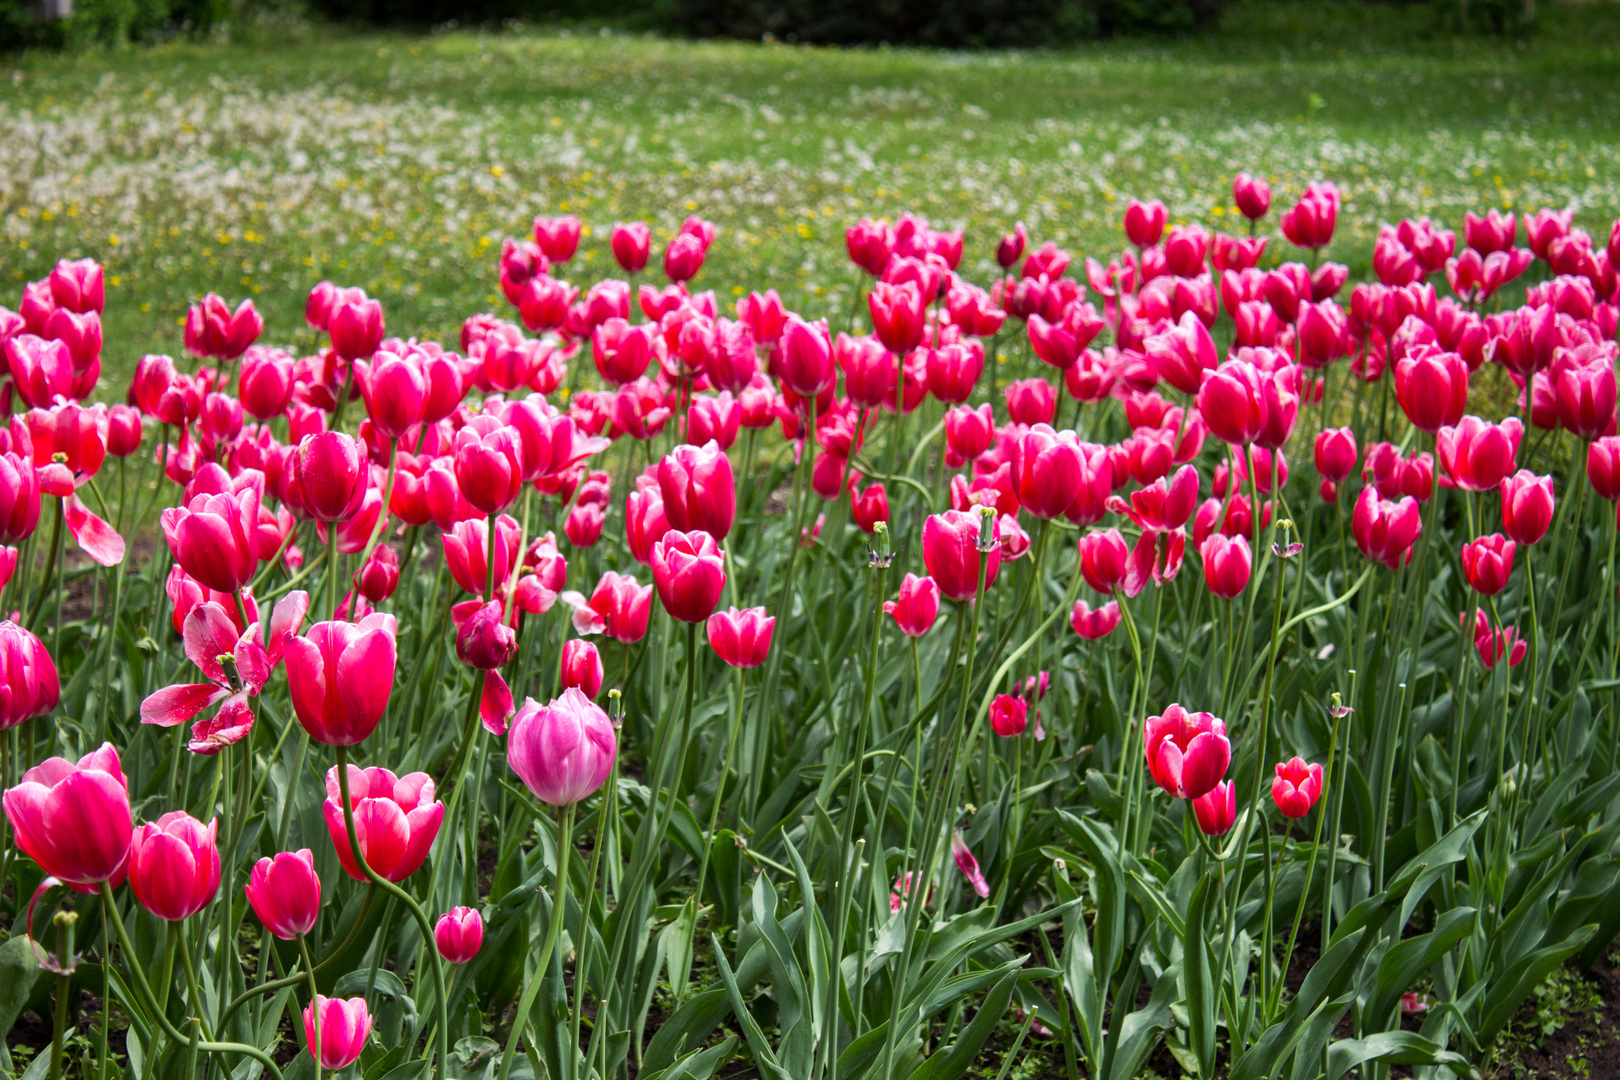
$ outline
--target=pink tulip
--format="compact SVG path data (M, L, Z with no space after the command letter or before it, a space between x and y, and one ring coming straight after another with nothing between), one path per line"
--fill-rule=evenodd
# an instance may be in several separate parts
M397 622L392 615L370 614L356 623L324 622L314 624L304 636L289 638L284 645L289 690L296 716L311 737L324 744L347 746L361 743L373 731L386 709L395 674Z
M951 847L952 857L959 869L967 879L969 884L981 899L988 898L990 891L989 886L982 874L979 864L966 843L960 831L955 831L952 836Z
M139 902L156 917L169 921L180 921L203 910L217 893L221 873L220 856L217 845L217 819L205 825L183 812L176 811L162 815L156 823L146 823L133 831L128 867L129 882Z
M962 404L945 412L945 435L948 448L964 461L970 461L978 457L991 447L995 434L995 425L990 403L986 403L976 408Z
M1528 470L1522 469L1503 480L1500 486L1503 531L1518 544L1533 545L1545 535L1551 523L1555 505L1553 477L1539 476Z
M635 274L644 269L650 257L651 239L651 229L643 222L617 223L610 236L610 249L616 261L628 274Z
M1230 762L1230 747L1224 723L1207 712L1189 713L1178 704L1171 704L1161 716L1149 717L1144 724L1145 748L1150 776L1174 798L1196 799L1212 790L1224 775Z
M519 437L512 427L493 424L480 431L469 425L456 432L454 456L454 474L461 493L474 508L485 514L497 513L514 503L523 483L523 450Z
M735 488L731 463L727 455L712 441L702 446L680 445L661 460L657 468L657 477L665 514L671 528L677 530L699 530L709 533L716 541L725 539L731 528L736 510Z
M1243 215L1251 221L1255 221L1265 216L1269 209L1271 200L1271 192L1269 184L1263 179L1252 176L1246 172L1239 172L1234 178L1232 186L1234 201Z
M1336 186L1330 183L1311 183L1296 205L1281 216L1280 225L1285 236L1296 246L1314 250L1327 246L1332 241L1340 205L1340 197Z
M582 639L571 639L563 644L560 679L563 689L578 687L587 698L594 700L600 691L604 678L604 666L596 645Z
M1071 616L1071 626L1079 636L1087 640L1098 640L1109 635L1120 624L1122 616L1116 601L1109 601L1094 610L1084 599L1076 600Z
M1442 427L1459 423L1466 407L1469 376L1467 365L1458 354L1427 348L1403 358L1396 364L1395 381L1397 400L1413 424L1421 430L1435 433Z
M1044 379L1032 378L1013 382L1007 386L1004 392L1008 413L1013 422L1026 425L1051 424L1055 417L1057 400L1056 391L1052 384Z
M1078 496L1084 476L1086 460L1071 433L1058 434L1047 424L1038 424L1008 443L1007 455L1011 468L1011 479L1021 505L1037 518L1049 520L1064 514Z
M1147 248L1157 244L1163 234L1168 216L1167 207L1159 200L1146 203L1133 199L1128 203L1124 216L1124 227L1128 240L1138 248Z
M54 304L73 312L102 312L105 304L104 275L102 266L93 259L85 258L77 260L59 259L48 278L49 290Z
M1349 427L1324 430L1318 435L1314 450L1316 467L1324 479L1336 483L1343 482L1354 470L1358 455L1354 434Z
M0 621L0 732L8 731L29 719L50 713L59 704L60 688L57 668L45 645L32 632L8 620ZM10 553L5 558L15 569L16 549L5 549Z
M1289 818L1305 817L1320 798L1323 784L1323 767L1316 763L1308 764L1296 755L1287 762L1276 764L1272 788L1272 797L1279 810Z
M234 593L253 580L258 564L256 536L259 514L259 496L253 488L249 487L235 494L197 495L186 506L165 508L160 516L162 530L176 561L187 574L206 587L221 593Z
M1213 836L1223 835L1231 830L1236 820L1236 789L1232 781L1223 781L1208 792L1192 801L1195 818L1200 829L1205 835Z
M647 630L653 585L642 586L631 576L608 571L601 578L595 591L588 601L581 594L571 591L561 593L559 597L573 609L572 623L577 634L587 635L602 633L620 642L631 643L641 640Z
M1215 370L1218 362L1217 351L1208 330L1193 312L1187 312L1173 328L1148 337L1142 346L1146 354L1156 367L1160 377L1182 392L1191 395L1198 393L1206 371Z
M1522 422L1516 417L1510 417L1500 424L1493 424L1473 416L1465 416L1456 425L1441 428L1438 434L1438 455L1447 476L1462 490L1478 492L1496 488L1514 469L1515 459L1522 433Z
M507 741L507 763L536 797L551 806L576 805L597 791L607 779L617 754L617 734L606 713L576 688L570 688L544 707L529 698L513 718Z
M1212 593L1225 599L1232 599L1241 593L1248 583L1252 567L1252 555L1247 539L1241 535L1233 537L1217 533L1204 540L1200 548L1206 583Z
M680 621L694 623L706 620L714 610L726 579L723 556L714 537L702 530L682 531L673 529L653 546L651 567L660 601L671 616Z
M310 1054L318 1063L317 1070L342 1070L359 1059L371 1031L372 1021L364 997L357 996L344 1000L318 995L312 1003L303 1010L306 1046L310 1047ZM318 1057L316 1052L317 1010L319 1015L319 1030Z
M953 510L930 516L925 522L922 540L924 562L929 574L945 597L961 602L973 600L977 594L982 571L985 591L992 587L999 570L1002 555L998 546L992 546L986 554L980 550L981 514ZM992 541L1000 539L993 526Z
M333 351L342 359L350 362L371 356L382 342L385 330L385 324L380 302L367 298L362 290L349 290L353 295L333 300L323 328L330 334Z
M250 879L244 890L251 906L265 928L281 940L291 940L312 930L319 914L321 891L320 879L315 870L313 852L306 847L296 852L285 852L259 859L250 872Z
M971 339L965 342L948 344L940 348L925 350L928 389L939 401L949 404L960 404L970 398L981 377L985 360L982 346L977 340Z
M199 357L229 359L240 357L262 332L264 324L251 300L243 300L233 313L225 300L210 292L201 304L190 306L184 325L184 339L186 350Z
M1415 543L1422 530L1421 513L1416 500L1409 496L1394 502L1383 499L1375 487L1366 487L1356 502L1352 518L1352 533L1363 556L1382 563L1392 569L1411 561Z
M532 231L537 245L548 260L555 263L564 263L572 259L577 250L582 230L582 222L572 214L556 217L536 217L532 224Z
M1027 704L1023 698L1007 694L1000 694L995 697L990 706L989 719L992 729L996 735L1003 737L1014 737L1022 734L1027 727Z
M484 925L482 917L476 909L459 905L438 918L434 928L435 944L440 955L451 964L459 965L467 963L476 957L482 945L484 936Z
M733 607L726 611L713 613L707 620L707 634L711 647L719 658L729 666L746 669L756 667L764 663L769 651L776 618L766 615L766 608L758 607L742 610Z
M940 595L939 585L930 577L920 577L908 572L902 580L896 601L884 601L883 611L892 617L903 634L915 638L923 636L933 627L938 615Z
M418 772L399 777L387 769L377 767L364 769L348 766L349 793L356 836L362 856L369 867L382 878L397 883L413 875L427 857L443 819L444 805L434 799L434 783L426 773ZM342 869L356 880L366 880L350 849L336 767L328 770L326 778L327 798L322 809Z
M803 398L813 398L832 386L836 378L831 341L825 321L808 323L791 314L785 324L779 349L780 359L780 378L784 387Z
M1473 590L1485 596L1494 596L1505 587L1511 574L1516 544L1498 533L1485 536L1462 546L1460 555L1465 580Z
M105 743L74 763L55 756L25 772L19 785L6 790L0 799L20 850L34 860L44 872L83 892L93 892L97 883L123 877L131 845L133 826L127 786L115 748Z

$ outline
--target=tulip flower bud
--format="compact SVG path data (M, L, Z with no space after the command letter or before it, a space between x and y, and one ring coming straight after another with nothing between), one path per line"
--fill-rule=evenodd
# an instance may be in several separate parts
M680 445L661 460L657 468L657 477L665 514L671 528L677 530L699 530L709 533L716 541L725 539L731 528L736 510L735 488L731 461L714 441L701 446Z
M869 535L874 533L878 524L888 522L891 515L884 485L880 483L873 483L857 494L852 490L852 517L858 527Z
M536 244L548 260L555 263L564 263L572 259L577 250L582 230L582 223L575 215L565 215L553 218L537 217L533 220L532 229Z
M74 763L55 756L25 772L19 784L6 790L1 800L18 848L36 862L44 873L91 892L98 883L123 876L131 845L133 826L126 781L115 748L105 743Z
M695 277L702 267L708 250L701 238L689 233L682 233L673 238L666 248L663 261L664 272L672 283L683 284Z
M1381 562L1392 569L1411 561L1414 545L1422 530L1421 513L1416 500L1407 495L1396 502L1384 500L1375 487L1365 487L1358 499L1352 515L1352 533L1363 556Z
M604 677L604 666L596 646L590 642L576 638L564 643L561 656L561 686L565 689L576 686L588 698L594 700L600 690Z
M1007 694L998 694L990 705L989 720L995 734L1002 737L1012 737L1020 735L1025 731L1027 724L1027 704L1023 698Z
M831 342L825 321L808 323L791 314L786 322L780 347L780 379L786 388L805 398L815 397L832 385L836 377L832 356Z
M1459 355L1426 348L1400 359L1396 366L1395 381L1397 400L1413 425L1424 431L1435 432L1444 426L1458 424L1466 407L1469 376L1467 365Z
M107 413L108 425L106 441L106 452L117 458L126 458L139 448L143 433L141 416L138 410L127 404L119 403L110 406Z
M1193 800L1192 805L1198 826L1205 835L1212 836L1223 835L1231 830L1236 820L1236 789L1232 781L1222 781L1207 793Z
M333 351L343 360L350 361L370 357L382 342L386 329L380 302L367 298L363 291L356 289L351 292L357 294L333 299L324 327L331 337Z
M1264 179L1254 177L1246 172L1239 172L1234 178L1232 188L1234 200L1243 216L1252 221L1256 221L1265 216L1269 209L1271 198L1271 191L1269 185Z
M1129 241L1139 249L1156 245L1162 236L1167 222L1168 212L1164 204L1157 200L1147 203L1132 198L1128 204L1124 216L1124 229Z
M1354 434L1349 427L1324 430L1318 435L1314 449L1316 467L1325 480L1339 484L1354 471L1358 455Z
M1200 548L1206 583L1212 593L1224 599L1233 599L1241 593L1248 583L1252 567L1252 555L1247 539L1241 535L1234 537L1216 533L1204 540Z
M617 734L605 711L591 702L578 688L569 688L545 707L528 698L512 719L507 742L507 763L536 797L552 806L567 806L579 803L597 791L607 779L617 753Z
M1555 506L1553 478L1549 476L1538 476L1528 470L1522 469L1502 481L1500 488L1504 532L1516 543L1530 545L1537 543L1546 533L1551 523Z
M1026 425L1051 424L1055 417L1057 400L1056 391L1052 384L1044 379L1032 378L1013 382L1005 388L1004 395L1008 413L1013 422Z
M140 903L155 916L166 921L180 921L204 909L217 893L221 870L217 841L217 819L205 826L184 812L176 811L162 815L156 823L144 824L133 832L128 868L130 885Z
M1189 713L1178 704L1171 704L1161 716L1149 717L1144 723L1144 744L1150 775L1171 797L1195 800L1213 790L1224 775L1230 763L1231 750L1224 723L1207 712Z
M1323 767L1316 763L1308 764L1296 755L1287 762L1276 764L1272 788L1272 797L1279 810L1289 818L1299 818L1307 815L1321 796L1323 784Z
M1126 576L1129 550L1120 531L1112 529L1091 532L1081 537L1078 543L1082 574L1087 584L1098 592L1110 594L1123 583Z
M995 255L998 265L1004 270L1011 268L1023 254L1028 242L1028 236L1024 223L1018 222L1013 232L1004 235L998 243Z
M354 573L353 584L372 604L380 603L392 596L399 582L400 568L397 555L387 543L379 543L373 549L365 564Z
M651 230L644 222L616 223L610 238L610 248L616 261L629 274L635 274L644 269L650 257Z
M522 445L514 428L504 425L480 433L471 424L455 433L454 472L458 487L469 504L484 514L494 514L515 502L523 482Z
M693 623L703 621L713 612L725 582L723 555L713 535L700 530L682 531L673 529L654 545L651 558L651 567L660 601L671 616L680 621Z
M732 607L726 611L713 613L706 622L708 639L716 655L729 666L745 669L756 667L764 663L768 655L776 618L766 615L766 608L759 607L742 610Z
M261 858L252 868L249 882L244 888L249 903L265 928L282 940L291 940L312 930L319 914L321 891L320 879L315 870L313 851L305 848L295 852L281 852L272 857Z
M1472 589L1485 596L1494 596L1505 587L1510 576L1516 547L1515 543L1500 534L1490 534L1462 546L1461 561L1465 578Z
M364 997L357 996L344 1000L317 995L313 1002L303 1010L306 1044L317 1063L317 1072L324 1070L336 1071L346 1068L359 1059L371 1031L372 1021ZM316 1020L317 1010L320 1016L318 1026ZM320 1039L317 1044L317 1026Z
M484 925L482 917L476 909L459 905L438 918L434 928L435 944L440 955L451 964L459 965L467 963L476 957L482 945L484 934Z
M938 584L930 577L919 577L912 573L907 573L901 582L897 600L884 602L883 611L894 619L901 632L910 637L921 637L933 627L938 615L940 595Z
M498 669L515 657L517 650L517 637L515 631L503 622L504 608L501 600L492 600L486 603L470 602L466 605L457 605L458 611L452 613L457 622L456 651L458 659L472 667L487 671Z

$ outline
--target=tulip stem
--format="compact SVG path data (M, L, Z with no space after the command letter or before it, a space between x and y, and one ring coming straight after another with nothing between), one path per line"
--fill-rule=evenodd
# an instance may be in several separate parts
M338 571L337 544L337 529L335 523L328 523L327 536L327 564L326 568L327 588L327 598L326 611L328 619L337 620L337 593Z
M303 972L295 971L282 978L262 983L235 997L223 1012L220 1024L222 1030L227 1028L232 1017L237 1010L253 998L294 986L306 977ZM323 970L344 954L352 943L365 919L376 891L375 886L368 883L367 890L362 900L362 905L348 934L343 941L329 948L326 956L308 972L312 976Z
M296 938L308 981L310 995L313 1038L308 1047L314 1061L318 1078L320 1072L321 1024L322 1019L314 967L305 937L301 932ZM368 888L367 900L372 893ZM306 1032L306 1040L310 1039Z
M1281 969L1282 975L1267 1008L1267 1016L1273 1015L1280 1005L1283 982L1286 977L1312 884L1320 847L1321 836L1328 806L1322 806L1317 814L1312 848L1305 881L1296 906L1296 912L1284 954ZM1322 792L1326 792L1333 781L1333 772L1342 716L1336 713L1332 729L1327 764L1319 799Z
M51 537L47 550L47 561L38 586L38 590L25 622L26 628L36 633L37 621L42 609L47 595L51 590L51 586L57 563L58 553L62 540L61 536L64 517L63 498L56 498ZM53 655L58 654L53 647Z
M694 895L701 906L714 835L717 829L727 776L733 764L742 722L744 703L744 669L737 666L734 670L734 684L736 704L728 737L728 748L717 779L708 828L704 836L704 848L700 862L700 870Z
M517 1052L517 1044L526 1026L529 1014L541 984L549 977L550 962L564 922L568 888L568 863L573 844L572 834L576 805L570 804L559 809L557 840L557 875L550 922L537 962L536 969L524 991L513 1017L497 1080L508 1080ZM589 914L582 912L582 918Z
M164 1010L158 1008L142 968L135 958L139 955L133 946L117 909L109 883L104 881L100 883L100 894L104 910L111 918L118 942L125 955L131 980L142 1003L152 1010L153 1018L171 1040L177 1043L188 1043L192 1040L179 1032L169 1020ZM197 1043L197 1049L209 1053L233 1054L250 1057L262 1064L266 1072L275 1080L284 1080L283 1074L272 1058L259 1048L243 1043L202 1041Z
M389 506L396 473L395 469L397 454L397 438L390 436L387 443L388 464L380 512L362 553L358 565L362 571L383 534L389 515Z
M371 883L404 904L411 912L418 924L424 945L433 940L433 928L421 906L409 892L378 874L367 862L358 840L350 795L347 746L334 746L340 799L351 855L355 863ZM445 983L442 969L436 953L423 955L434 974L436 997L435 1005L438 1046L438 1075L443 1076L448 1062L448 1015Z

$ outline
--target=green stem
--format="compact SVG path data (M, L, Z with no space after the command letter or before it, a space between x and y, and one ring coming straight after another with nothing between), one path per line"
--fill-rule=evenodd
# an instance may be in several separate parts
M38 586L38 591L25 621L25 627L37 634L37 622L51 585L57 563L57 557L60 546L64 515L63 500L59 497L55 502L51 537L47 552L47 561Z
M576 807L572 804L560 808L557 843L557 875L550 922L538 959L535 972L524 991L513 1017L505 1051L497 1080L509 1080L511 1069L516 1058L518 1041L527 1023L528 1015L541 984L549 975L550 960L558 940L564 920L568 887L568 863L573 844L572 829Z

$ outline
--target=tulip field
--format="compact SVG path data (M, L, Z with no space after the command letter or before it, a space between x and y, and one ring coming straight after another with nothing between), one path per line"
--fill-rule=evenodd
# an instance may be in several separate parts
M1225 74L1193 43L1044 56L879 54L508 33L169 47L84 58L21 57L0 96L0 401L0 927L0 1074L31 1080L709 1080L1620 1077L1613 974L1620 928L1620 198L1615 105L1585 67L1601 47L1481 44L1506 103L1373 121L1386 58L1333 83L1235 46ZM1109 87L1108 115L1080 111L1073 79ZM1565 139L1521 123L1519 100L1570 127ZM1163 84L1178 58L1212 65L1180 90ZM1461 62L1414 45L1409 74ZM1567 1023L1566 1054L1545 1068L1538 1046ZM688 98L667 72L715 77Z

